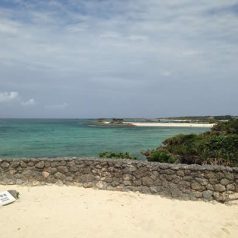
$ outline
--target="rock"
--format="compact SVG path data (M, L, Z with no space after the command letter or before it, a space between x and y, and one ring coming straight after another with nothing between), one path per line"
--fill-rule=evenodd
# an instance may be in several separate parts
M4 162L1 163L1 167L4 168L8 168L10 164L9 163L4 161Z
M65 177L65 175L59 172L58 172L54 174L54 177L57 179L64 179Z
M152 194L156 194L157 193L159 189L155 186L151 186L153 187L150 187L150 190Z
M200 184L196 182L193 182L191 185L192 189L198 191L204 191L205 188L203 188L205 187Z
M27 165L23 160L22 162L21 160L20 165L22 168L26 168L27 166Z
M203 197L203 193L198 191L196 191L195 193L194 191L194 196L197 198L202 198Z
M134 170L133 175L137 178L141 178L139 177L144 176L148 174L148 169L145 167L142 167L138 168L135 172Z
M11 163L11 167L14 168L18 167L20 164L20 162L18 161L14 161Z
M24 184L24 181L21 179L17 179L16 182L17 186L18 185Z
M83 186L85 188L91 188L95 185L91 182L87 182L89 183L84 183Z
M130 173L135 171L138 169L136 167L132 165L128 165L126 169L126 171L128 171Z
M187 176L189 175L183 177L184 182L185 181L193 181L193 177L191 176Z
M211 200L214 199L221 202L225 202L234 197L233 193L238 192L238 170L232 168L216 166L173 165L156 163L151 163L140 161L115 161L107 160L103 161L91 159L73 160L57 158L55 159L45 159L19 160L12 161L6 160L0 160L0 184L30 184L34 183L38 184L53 183L59 182L63 184L75 184L86 187L96 187L100 189L111 189L124 191L137 190L145 193L165 195L171 197L197 199Z
M221 179L220 183L223 185L227 185L231 182L229 180L224 178L225 179Z
M169 191L170 191L172 197L174 198L178 198L182 196L182 193L178 188L176 184L170 184L170 186L168 187L170 187Z
M126 181L132 180L133 178L133 176L129 174L124 174L123 176L123 180Z
M100 181L96 183L96 187L100 189L106 189L107 185L107 183Z
M23 176L28 178L32 176L33 174L32 170L28 169L24 169L22 173L22 175L25 175Z
M151 193L150 192L150 188L149 188L145 186L142 186L139 188L140 192L147 194Z
M187 175L191 174L191 170L187 169L185 170L183 170L185 175Z
M235 191L235 185L233 184L229 184L226 186L228 191Z
M92 182L96 179L95 178L93 175L89 174L84 174L86 175L81 175L79 179L79 182L84 183Z
M214 192L213 195L216 201L221 202L223 200L223 196L218 192Z
M213 192L209 190L206 190L208 191L204 191L202 194L202 197L206 200L210 200L208 201L212 200L213 196Z
M211 172L209 172L205 174L205 177L209 179L215 179L216 177L215 173Z
M159 172L157 171L152 171L151 176L154 176L152 177L157 179L159 176Z
M35 166L36 168L40 169L44 168L44 161L42 161L38 162Z
M51 165L49 161L45 161L44 164L45 162L45 168L51 167L49 166Z
M73 180L73 177L69 176L70 177L66 177L66 181L71 182L73 182L74 178Z
M141 184L141 180L137 179L138 180L133 181L133 185L137 186L141 186L142 182Z
M184 171L178 170L177 173L178 176L183 177L184 175Z
M215 186L214 184L214 190L218 192L224 192L226 190L225 186L224 186L220 184L216 184Z
M16 184L15 181L16 180L5 178L3 178L1 182L1 184L6 185L11 185Z
M115 187L119 185L120 183L117 181L113 181L111 184L112 187Z
M45 170L51 174L55 174L57 171L57 169L55 168L50 167Z
M121 178L122 177L122 173L121 172L117 172L112 175L117 178Z
M168 169L164 171L165 174L170 175L176 174L176 172L170 169Z
M18 199L20 194L18 191L14 190L6 190L16 199Z
M132 185L132 181L125 180L123 183L125 186L131 186Z
M43 177L45 178L49 177L50 173L46 171L43 171L42 174Z
M69 169L70 172L74 172L78 171L78 168L75 166L70 166Z
M196 178L196 181L202 185L206 186L208 183L208 181L206 179L202 178Z
M41 184L39 183L41 182L34 180L32 183L33 186L37 186Z
M16 170L14 169L10 169L9 172L12 176L13 175L16 173Z
M34 163L32 162L28 162L27 166L28 164L28 167L33 167L34 165Z
M105 177L104 181L108 183L110 183L114 180L110 177Z
M101 172L101 176L108 177L112 177L111 173L107 172L103 172L102 174ZM89 171L89 173L90 173L90 172Z
M143 177L142 180L142 185L149 186L153 185L153 180L149 177Z
M190 183L187 181L179 181L178 185L180 188L181 189L189 189L190 187Z
M238 193L234 193L232 194L229 195L229 200L238 200Z
M57 166L65 166L66 165L66 161L64 160L58 160L56 163Z
M70 167L76 167L75 161L69 161L68 164Z
M209 184L207 184L206 188L209 190L214 191L214 189L213 185Z
M218 183L219 183L218 179L214 178L215 179L209 179L210 184L214 185Z
M234 175L231 173L226 173L225 176L227 179L232 180L234 179Z
M59 172L64 174L68 172L68 168L65 166L58 166L57 169Z
M160 179L159 178L155 180L154 179L153 185L157 186L161 186L162 183Z

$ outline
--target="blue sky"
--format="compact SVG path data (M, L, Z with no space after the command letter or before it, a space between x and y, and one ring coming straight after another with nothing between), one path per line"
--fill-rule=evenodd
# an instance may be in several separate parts
M228 0L193 1L187 0L146 0L72 0L32 1L14 0L0 0L0 117L77 117L81 118L98 117L156 117L165 116L238 114L238 1Z

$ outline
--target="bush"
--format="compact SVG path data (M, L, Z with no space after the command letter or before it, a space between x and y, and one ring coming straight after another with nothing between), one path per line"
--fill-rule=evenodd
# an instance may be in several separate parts
M191 135L178 135L174 137L168 139L164 141L162 146L161 146L155 150L148 151L145 153L143 153L149 161L153 161L173 163L178 162L178 163L193 164L209 164L231 166L238 166L238 120L233 120L226 122L220 122L209 132L204 133L199 135L189 134Z
M125 159L134 160L138 159L136 157L132 156L127 152L123 153L123 152L116 153L118 152L101 152L103 153L99 153L99 157L102 158L120 159Z
M230 134L238 134L238 119L233 119L231 120L230 120L226 122L220 122L218 123L212 128L211 133L215 133Z
M176 158L167 152L165 151L159 151L155 150L152 152L151 153L149 157L147 157L148 161L154 162L167 163L174 163L178 160Z

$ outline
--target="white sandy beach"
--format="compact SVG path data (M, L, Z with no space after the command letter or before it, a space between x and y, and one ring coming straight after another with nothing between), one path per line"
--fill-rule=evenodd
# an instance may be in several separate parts
M125 124L129 124L134 126L143 127L184 127L201 128L211 128L215 125L214 124L204 123L171 123L153 122L124 122Z
M102 238L184 238L188 237L195 238L203 238L238 237L238 205L227 205L216 203L182 201L163 198L159 196L142 194L129 192L119 192L105 191L68 186L53 186L26 187L22 186L0 186L0 191L11 189L17 189L20 193L20 199L14 203L0 208L0 238L7 238Z
M128 125L140 127L183 127L188 128L186 127L199 128L211 128L216 124L206 123L189 123L177 122L173 123L171 122L167 123L163 122L135 122L125 121L127 122L123 122L123 124ZM108 125L111 123L108 121L104 121L103 124Z

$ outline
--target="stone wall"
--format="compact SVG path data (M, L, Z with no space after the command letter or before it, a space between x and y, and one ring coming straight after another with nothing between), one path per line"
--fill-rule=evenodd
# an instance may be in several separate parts
M43 184L58 184L77 185L85 187L91 187L100 189L126 191L138 191L143 193L156 194L169 197L193 200L214 200L222 202L238 199L238 168L233 168L217 166L182 165L164 164L139 161L111 160L70 158L46 159L28 159L0 160L0 184L8 185L13 184L38 185Z

